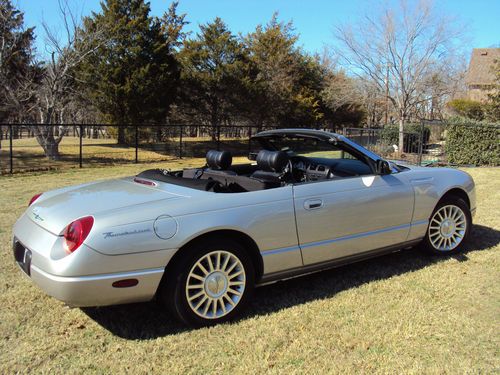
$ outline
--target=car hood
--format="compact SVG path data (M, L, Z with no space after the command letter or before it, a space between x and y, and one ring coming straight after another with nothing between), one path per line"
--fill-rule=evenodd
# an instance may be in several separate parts
M181 194L164 191L158 187L141 184L134 182L132 177L119 179L97 182L60 189L43 193L40 198L31 205L26 212L30 219L40 226L53 233L59 235L68 224L81 217L98 214L115 209L170 199L184 198Z

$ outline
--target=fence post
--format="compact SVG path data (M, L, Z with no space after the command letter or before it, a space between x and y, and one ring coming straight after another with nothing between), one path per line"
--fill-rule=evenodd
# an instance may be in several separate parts
M82 124L79 124L79 168L82 168L83 166L83 128Z
M424 121L422 118L421 122L420 133L420 139L418 153L418 165L421 166L422 162L423 147L424 135Z
M135 124L135 163L138 163L138 126L139 125Z
M14 173L13 172L13 138L12 129L12 125L9 125L9 149L10 167L10 174Z
M182 159L183 155L182 154L182 149L183 131L183 126L181 125L179 125L179 159Z

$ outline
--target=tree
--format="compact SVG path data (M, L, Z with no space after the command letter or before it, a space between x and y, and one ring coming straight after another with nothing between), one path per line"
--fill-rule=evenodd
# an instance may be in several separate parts
M233 103L234 97L239 91L239 73L244 60L244 52L242 46L220 18L216 18L211 22L200 26L200 31L195 38L186 40L179 56L182 66L182 91L180 100L182 108L189 113L192 118L196 117L203 123L210 124L212 131L212 136L215 140L218 127L223 123L230 123L233 110Z
M173 52L177 39L181 34L183 15L180 23L175 24L173 36L168 34L169 26L166 22L179 21L175 11L175 3L163 20L150 17L150 5L142 0L108 0L101 3L102 11L84 19L84 33L90 33L96 30L103 30L102 38L97 45L96 52L88 56L77 75L90 100L102 115L104 121L118 125L158 123L164 121L175 95L180 75L180 69ZM117 132L118 143L129 143L131 139L121 125Z
M249 63L245 78L246 94L243 106L246 110L246 115L260 130L264 124L283 126L314 126L323 115L320 111L319 94L321 87L321 69L314 59L302 53L296 45L298 38L291 23L278 22L278 15L274 14L271 20L265 25L258 25L255 31L249 34L243 39L248 53Z
M344 71L337 68L336 60L325 51L319 62L321 70L321 82L322 88L320 92L321 104L321 109L324 115L322 121L325 127L330 127L334 129L340 125L344 126L349 123L352 126L358 126L365 117L365 112L361 107L362 97L354 79L348 76Z
M24 17L23 13L14 8L10 0L3 0L0 4L0 118L0 122L4 122L11 119L21 120L19 114L23 114L32 102L33 98L33 86L37 74L37 70L33 62L33 56L34 28L24 28Z
M50 57L48 61L40 62L40 78L35 90L36 104L35 109L39 124L31 127L36 139L49 159L57 160L60 158L59 145L68 129L63 125L66 121L66 109L73 104L82 100L80 93L77 89L77 83L75 79L75 72L87 57L95 52L102 35L101 31L97 29L90 32L84 33L79 24L80 18L73 13L65 1L59 0L59 10L64 26L63 30L64 37L59 39L59 33L52 30L43 22L47 43L46 47ZM61 123L60 127L52 126Z
M446 94L447 90L431 93L425 97L421 95L425 90L428 79L433 74L447 72L452 61L460 52L457 48L461 33L453 27L450 19L436 12L434 8L425 1L409 4L403 0L397 9L387 9L375 16L368 14L354 27L345 24L336 28L335 35L342 46L336 51L343 57L343 63L362 79L368 79L384 93L397 111L399 123L399 148L403 149L403 136L404 126L411 112L420 104Z
M491 68L495 76L495 82L493 86L492 90L488 95L488 101L485 105L485 111L486 119L491 122L500 123L500 59L496 60Z

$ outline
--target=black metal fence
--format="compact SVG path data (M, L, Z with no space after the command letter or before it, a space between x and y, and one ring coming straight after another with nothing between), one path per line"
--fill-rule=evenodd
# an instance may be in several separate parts
M215 128L203 125L170 125L162 124L146 125L142 124L114 126L101 124L74 124L52 125L28 124L0 124L0 170L2 174L8 173L101 165L111 165L123 163L161 162L175 159L204 157L208 149L229 150L235 156L247 156L252 146L250 138L261 130L273 129L268 126L264 129L250 126L219 126ZM437 162L447 162L444 150L445 133L443 124L426 124L422 123L404 131L404 147L401 151L398 146L398 130L394 126L383 128L346 128L328 129L344 135L367 148L387 158L419 164Z

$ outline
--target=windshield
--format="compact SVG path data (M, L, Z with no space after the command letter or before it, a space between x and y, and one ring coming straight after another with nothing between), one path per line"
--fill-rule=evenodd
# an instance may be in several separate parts
M276 151L282 151L286 152L291 156L299 156L316 158L345 159L356 159L353 155L334 144L336 143L325 140L321 140L314 137L294 136L283 136L279 137L267 137L258 140L265 149Z

